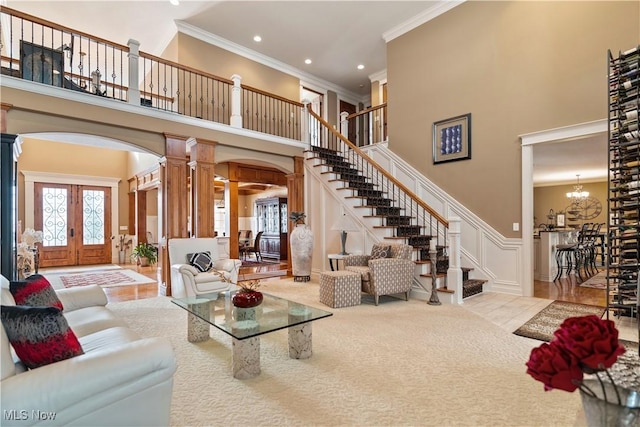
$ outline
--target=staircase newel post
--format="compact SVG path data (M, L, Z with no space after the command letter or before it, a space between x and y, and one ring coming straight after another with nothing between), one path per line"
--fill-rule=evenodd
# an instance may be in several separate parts
M128 59L128 67L129 71L128 80L128 91L127 103L128 103L140 106L139 72L139 49L140 43L133 39L129 39L127 43L129 48Z
M432 239L429 242L430 245L429 250L429 256L431 264L431 293L430 298L428 302L429 305L441 305L438 295L437 286L437 257L436 240Z
M301 100L304 106L302 113L301 129L302 135L302 141L311 149L312 140L311 135L311 116L309 112L309 108L310 100L306 99Z
M242 91L241 86L242 76L235 74L230 77L234 84L232 89L231 98L231 109L230 126L237 128L243 128L242 109Z
M348 121L347 116L348 118L348 113L344 111L340 113L340 134L346 138L348 138Z
M463 280L461 266L461 219L458 217L452 217L448 219L449 223L448 239L449 241L449 267L447 271L447 286L454 291L454 302L457 304L463 304Z

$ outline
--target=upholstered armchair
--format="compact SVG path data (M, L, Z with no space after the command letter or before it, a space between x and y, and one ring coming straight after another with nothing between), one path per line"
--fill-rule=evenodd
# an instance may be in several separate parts
M405 244L386 244L378 243L373 246L371 255L351 255L344 258L345 270L355 272L361 275L362 285L362 291L374 296L375 305L378 305L380 295L387 295L405 293L405 299L408 300L415 271L415 264L412 260L412 247Z
M239 259L220 259L218 238L173 238L168 241L169 260L171 265L171 289L173 297L187 297L235 289L238 278L239 267L243 264Z

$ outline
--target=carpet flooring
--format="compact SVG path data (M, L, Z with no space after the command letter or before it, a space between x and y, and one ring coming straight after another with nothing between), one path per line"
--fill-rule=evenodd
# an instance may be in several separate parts
M231 337L211 327L211 340L200 343L189 343L186 338L187 313L164 297L109 304L110 308L142 336L163 336L170 340L175 350L178 367L175 377L170 425L179 426L245 425L260 426L573 426L583 417L579 394L559 391L544 392L542 384L527 376L525 364L531 351L538 343L512 334L460 306L451 305L431 306L424 301L382 297L377 307L372 298L364 295L361 305L336 309L329 308L318 302L319 290L317 281L302 283L288 279L264 281L261 288L263 292L332 311L334 316L313 322L313 357L303 360L289 359L286 329L261 336L261 375L249 380L234 380L231 371Z
M517 335L542 341L549 341L553 338L553 334L559 327L566 318L594 314L601 317L605 313L605 308L601 307L560 301L553 301L513 333Z
M95 285L106 287L124 286L150 283L154 283L154 280L131 270L119 268L121 269L112 269L100 271L95 271L83 273L65 273L61 274L47 273L42 273L52 285L54 289L60 289L80 286Z
M601 271L579 285L581 287L585 287L592 288L601 289L605 290L607 285L606 271Z

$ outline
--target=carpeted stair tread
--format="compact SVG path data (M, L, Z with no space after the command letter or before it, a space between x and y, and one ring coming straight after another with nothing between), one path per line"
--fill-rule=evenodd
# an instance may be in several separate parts
M488 281L483 279L470 279L463 282L463 299L483 292L483 285Z

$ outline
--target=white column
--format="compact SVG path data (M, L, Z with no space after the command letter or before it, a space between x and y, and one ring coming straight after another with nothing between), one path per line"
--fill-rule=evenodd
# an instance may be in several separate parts
M129 71L128 94L127 102L136 105L140 105L139 73L139 49L140 43L130 38L127 43L129 47L128 62Z
M452 217L448 219L449 223L448 239L449 241L449 267L447 271L447 287L454 289L454 303L458 304L462 304L463 300L462 275L461 264L461 241L460 237L461 231L461 219L458 217Z
M348 119L347 121L348 113L346 112L341 112L340 115L340 131L342 135L346 138L348 138Z
M303 108L301 120L301 132L302 140L307 146L311 146L310 121L310 117L311 117L309 113L308 108L310 101L307 99L303 99L302 102L304 106Z
M232 89L231 104L231 113L230 124L232 127L241 128L243 127L242 113L241 86L241 76L235 74L230 77L234 84Z

